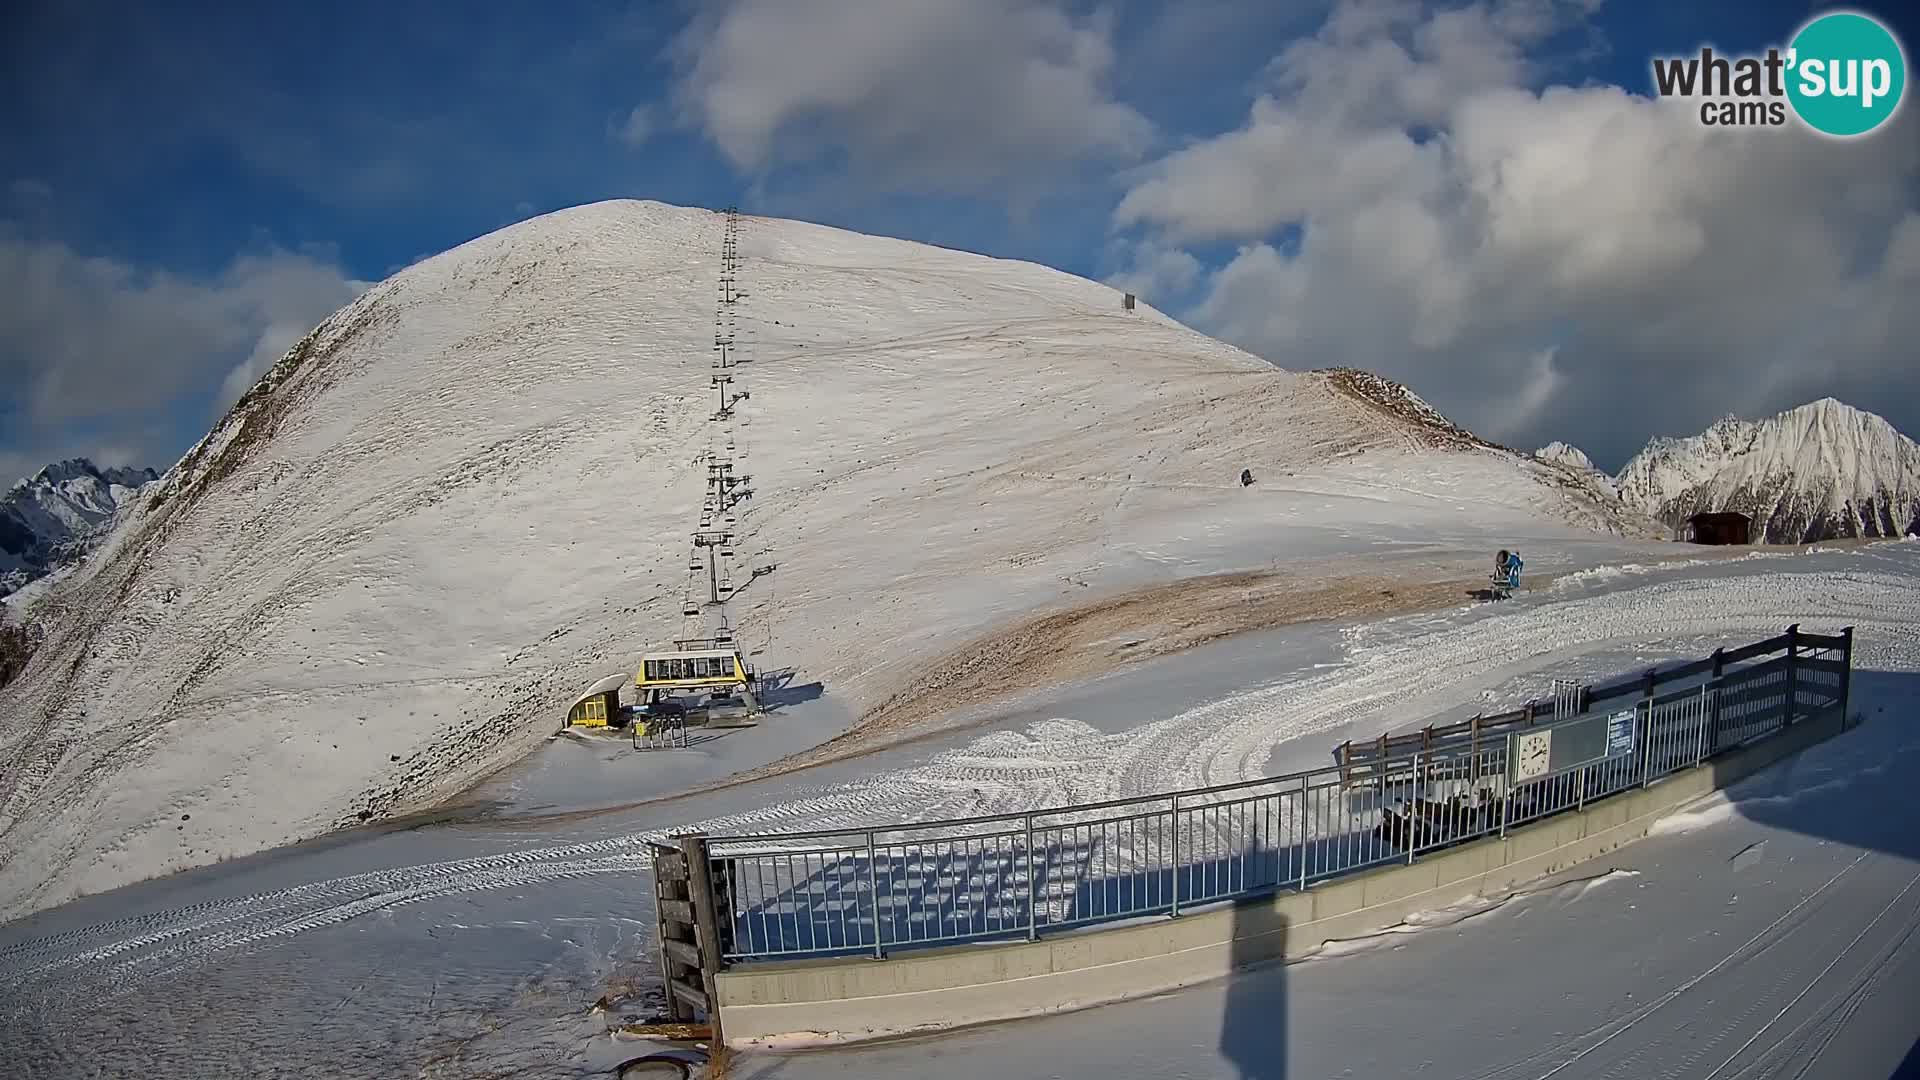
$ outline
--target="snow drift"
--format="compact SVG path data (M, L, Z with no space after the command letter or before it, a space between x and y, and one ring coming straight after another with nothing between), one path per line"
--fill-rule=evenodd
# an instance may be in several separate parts
M418 264L373 288L306 336L127 514L91 561L38 594L28 612L46 638L0 707L0 915L425 806L517 756L555 729L574 690L680 631L689 539L704 493L722 216L648 202L585 206L520 223ZM754 491L738 529L733 623L763 671L790 667L856 712L908 686L915 661L1060 596L1295 556L1369 522L1417 532L1447 525L1631 528L1544 463L1465 438L1436 438L1447 426L1386 380L1285 372L1145 309L1125 313L1115 290L1049 269L786 221L744 218L737 323L737 461Z
M1881 417L1827 397L1755 423L1729 417L1716 422L1701 435L1682 439L1656 438L1627 463L1615 481L1624 501L1677 530L1696 513L1730 511L1747 514L1755 522L1755 541L1801 544L1830 538L1899 536L1920 526L1920 447Z

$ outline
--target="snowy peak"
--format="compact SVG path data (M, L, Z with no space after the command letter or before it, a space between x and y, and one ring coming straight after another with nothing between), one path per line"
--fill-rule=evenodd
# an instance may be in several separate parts
M88 540L101 532L142 488L158 479L155 470L118 467L101 468L83 457L52 463L13 485L0 500L0 595L4 595L80 551Z
M1623 499L1678 530L1692 514L1717 511L1745 512L1756 521L1758 538L1772 543L1797 543L1837 537L1900 535L1913 530L1920 516L1920 446L1881 417L1828 397L1753 423L1726 416L1691 438L1654 438L1615 478Z
M135 489L158 478L158 474L150 468L110 467L102 468L85 458L75 458L49 464L30 477L17 483L15 489L27 486L46 486L65 489L93 487L101 483Z
M1585 452L1574 446L1560 441L1554 441L1534 452L1534 456L1541 460L1585 471L1599 472Z

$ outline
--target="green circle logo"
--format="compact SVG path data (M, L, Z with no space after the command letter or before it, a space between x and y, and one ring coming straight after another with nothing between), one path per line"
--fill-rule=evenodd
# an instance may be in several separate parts
M1834 12L1817 17L1803 27L1790 43L1787 95L1796 114L1809 126L1829 136L1852 137L1872 131L1893 116L1902 98L1905 81L1905 57L1899 42L1887 28L1871 17L1853 12Z

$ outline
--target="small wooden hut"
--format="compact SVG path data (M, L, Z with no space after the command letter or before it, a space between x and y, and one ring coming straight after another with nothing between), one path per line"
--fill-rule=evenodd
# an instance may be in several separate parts
M1744 545L1750 543L1751 529L1751 520L1747 515L1734 512L1712 512L1692 515L1688 522L1689 541L1694 543L1717 545Z

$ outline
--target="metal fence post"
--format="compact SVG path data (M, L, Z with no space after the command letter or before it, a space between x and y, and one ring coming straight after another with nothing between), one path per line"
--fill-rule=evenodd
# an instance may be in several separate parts
M1701 690L1700 703L1702 716L1699 726L1699 735L1697 743L1695 767L1699 767L1707 755L1707 734L1708 726L1706 719L1711 692L1708 686L1703 685Z
M1513 800L1517 797L1518 791L1517 786L1510 783L1505 785L1506 789L1500 804L1500 823L1499 836L1503 841L1507 835L1508 821Z
M1712 656L1713 664L1711 676L1706 685L1712 687L1714 691L1710 699L1710 708L1705 721L1708 725L1710 744L1718 751L1721 719L1718 691L1722 684L1725 667L1724 648L1716 648Z
M1175 794L1171 796L1170 824L1172 848L1172 917L1178 917L1180 912L1181 859L1179 795Z
M1788 626L1786 633L1787 642L1786 653L1786 709L1782 727L1792 726L1797 710L1798 623Z
M1653 742L1654 713L1653 702L1657 692L1657 669L1649 668L1644 677L1642 700L1635 703L1636 710L1643 710L1647 745L1650 749ZM1642 788L1649 787L1653 777L1652 768L1652 753L1644 753L1642 760Z
M869 830L866 834L866 844L870 899L870 908L872 913L875 939L874 946L874 957L877 961L885 956L882 944L881 919L878 907L877 874L877 861L875 852L874 833Z
M1576 809L1583 811L1587 785L1589 765L1581 765L1576 784Z
M1840 701L1841 729L1846 730L1848 726L1849 695L1852 669L1851 662L1852 656L1854 627L1848 626L1842 629L1842 661L1843 667L1839 697Z
M1305 891L1308 873L1308 810L1310 798L1310 780L1307 774L1301 776L1301 811L1299 816L1298 845L1300 865L1298 890ZM1342 792L1346 790L1343 770Z
M1642 734L1638 749L1641 763L1641 785L1643 789L1650 786L1652 777L1652 763L1654 755L1653 722L1653 713L1649 703L1643 700L1634 703L1636 722L1640 727Z
M1423 818L1420 813L1421 789L1421 754L1416 752L1413 761L1413 779L1411 799L1408 805L1409 815L1408 822L1407 864L1411 865L1415 860L1415 853L1419 845L1420 835L1415 823Z
M1722 729L1722 705L1720 695L1723 689L1722 680L1716 678L1703 685L1706 718L1704 722L1707 728L1710 753L1718 753L1721 748L1720 737Z
M1034 844L1033 839L1033 815L1029 812L1025 817L1025 845L1027 865L1027 887L1029 912L1027 937L1029 941L1037 940L1037 881L1035 875Z

